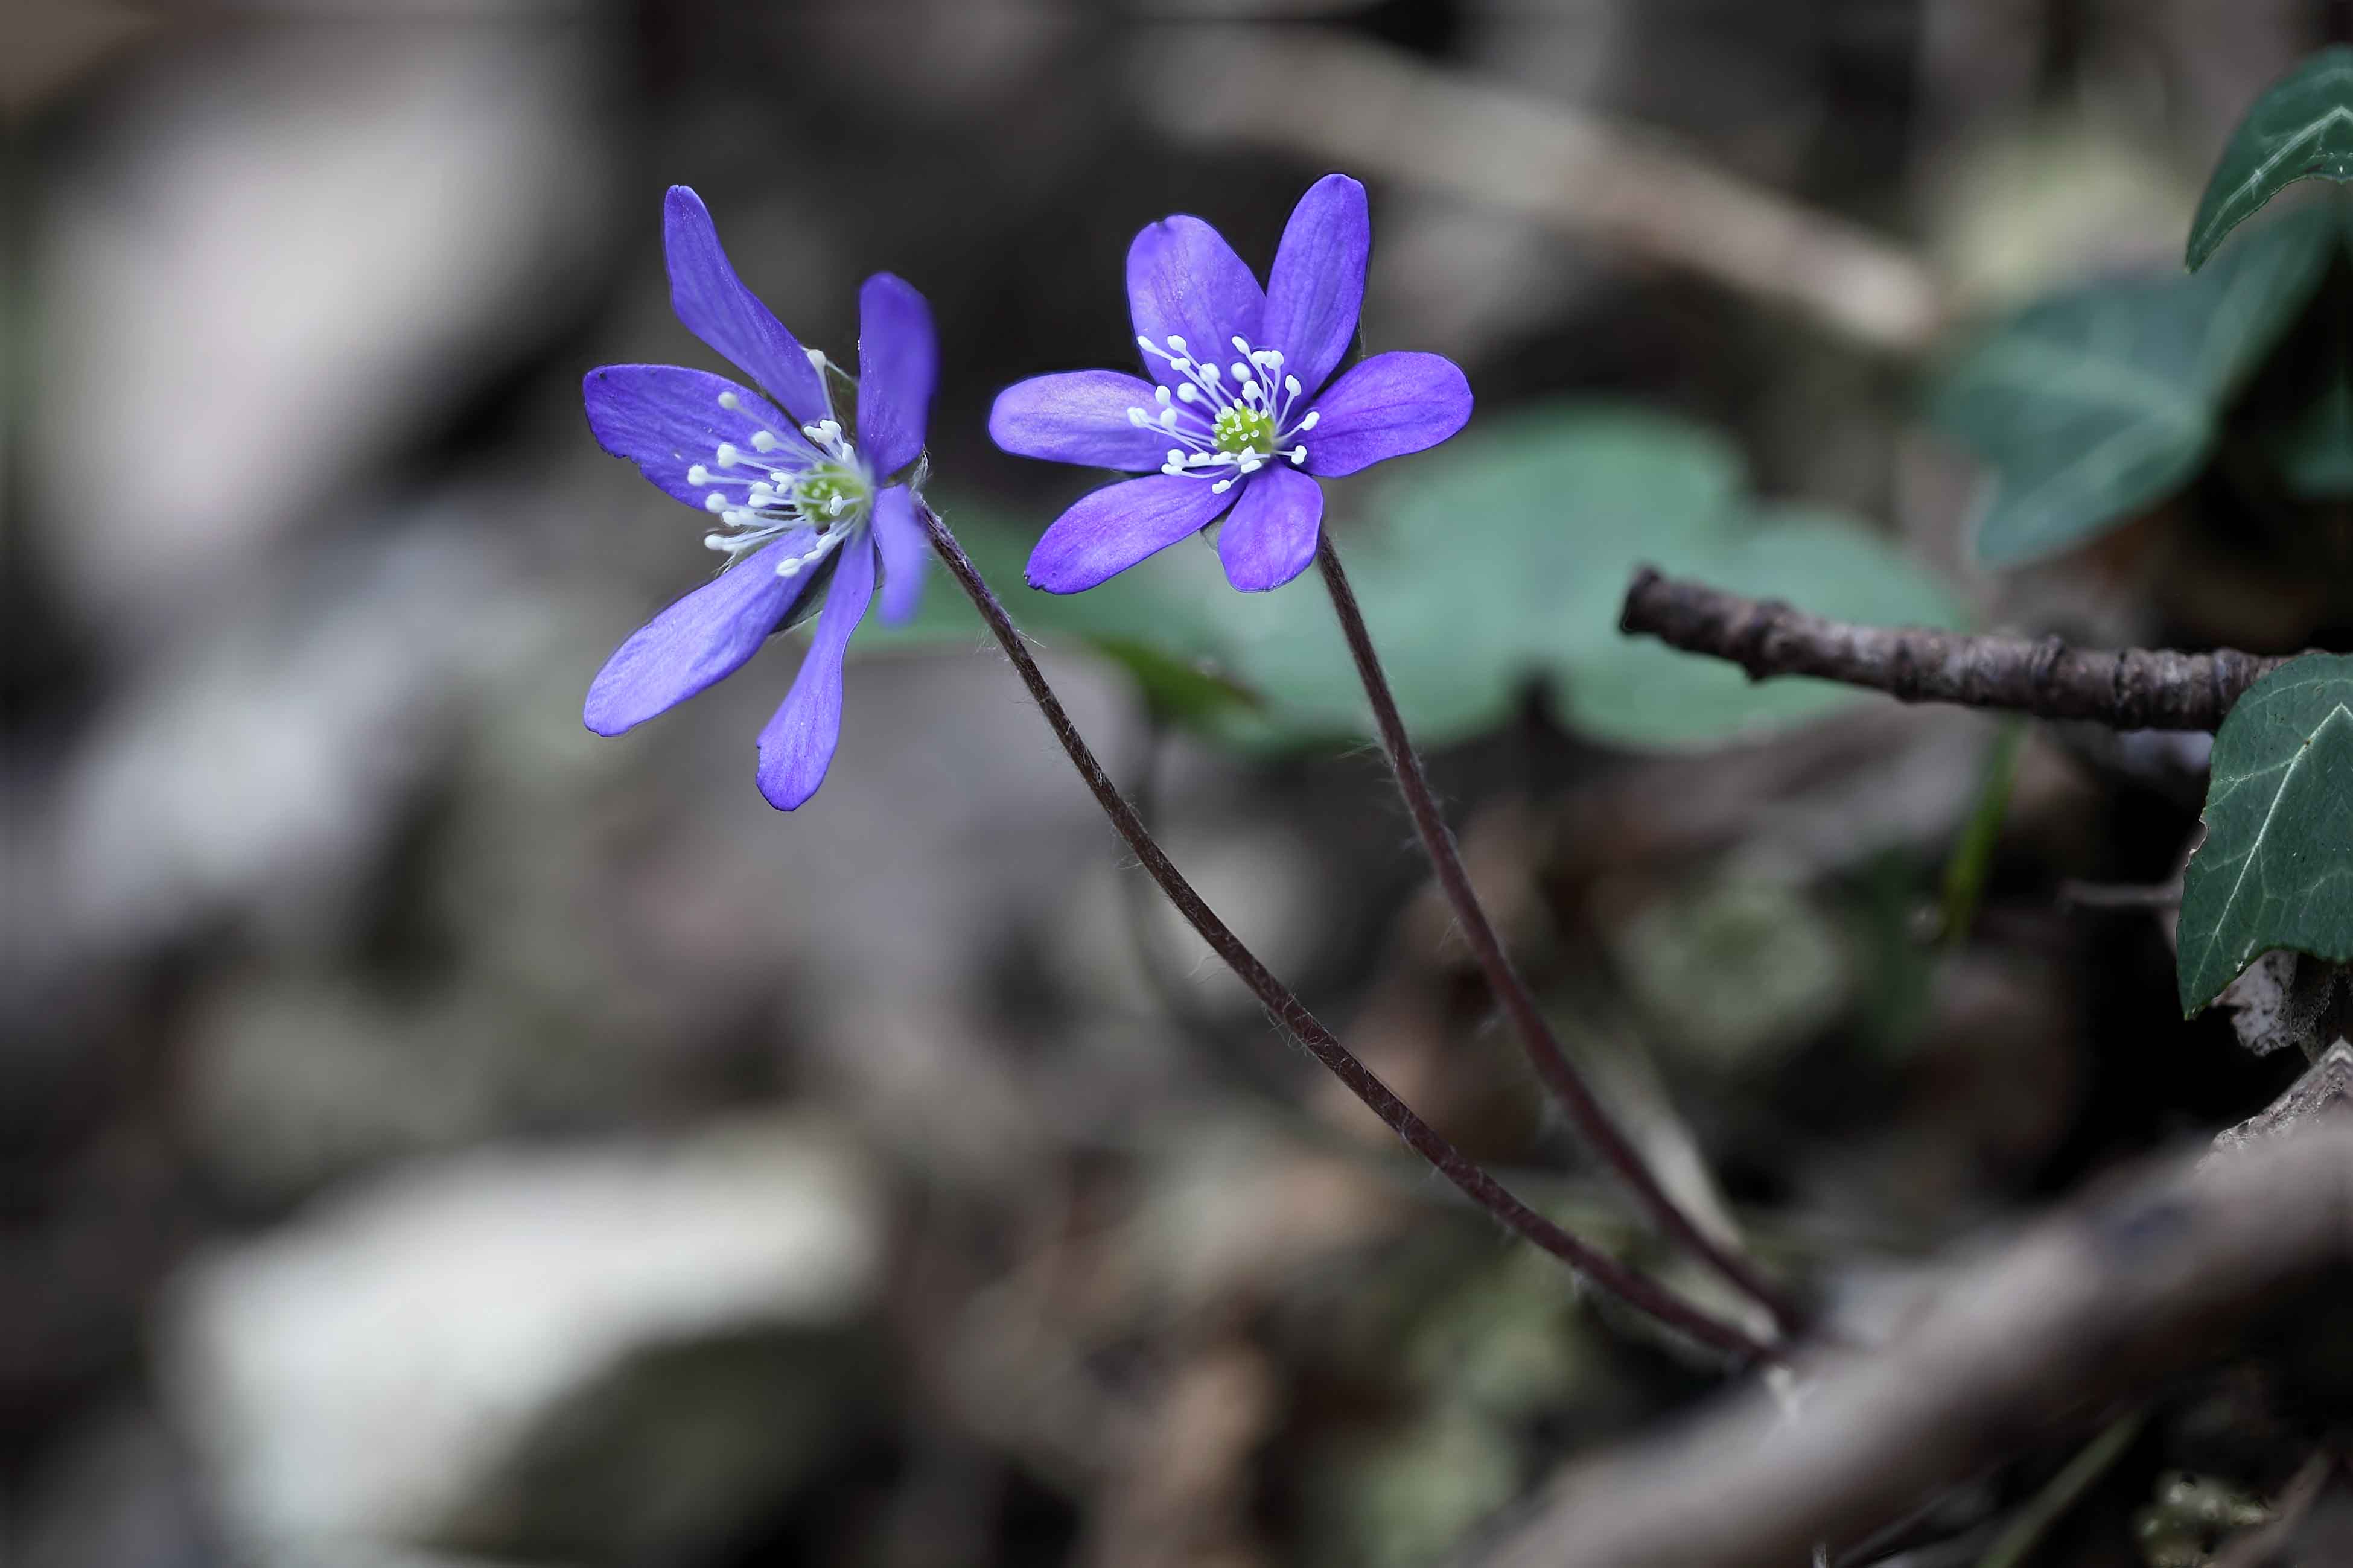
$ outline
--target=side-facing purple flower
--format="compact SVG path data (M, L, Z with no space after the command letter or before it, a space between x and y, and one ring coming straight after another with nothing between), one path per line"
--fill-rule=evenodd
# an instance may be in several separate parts
M590 687L583 719L599 735L618 735L739 669L772 634L817 614L817 631L789 692L758 738L758 787L774 806L792 811L817 792L839 742L845 647L880 586L883 618L902 621L916 609L926 544L909 470L920 458L936 372L936 345L927 303L909 284L888 273L871 276L860 289L860 376L853 382L820 353L805 349L735 275L702 200L687 186L671 186L665 205L665 239L674 311L684 326L750 376L767 395L706 372L667 365L609 365L589 372L582 386L588 421L602 447L634 462L657 488L718 520L704 543L729 557L719 577L672 604L618 647ZM837 377L856 386L855 424L846 427L836 412L830 382Z
M1337 477L1443 442L1467 423L1472 398L1461 370L1438 354L1392 352L1370 356L1325 384L1356 337L1371 237L1364 186L1337 173L1312 185L1291 215L1265 289L1217 231L1199 218L1178 214L1142 230L1128 251L1127 286L1134 326L1151 382L1107 370L1042 375L1008 388L995 401L989 431L1005 451L1059 461L1154 475L1099 489L1072 505L1042 536L1027 566L1030 584L1057 594L1086 590L1224 517L1216 545L1230 584L1246 592L1271 590L1297 576L1314 557L1323 509L1321 487L1309 476Z

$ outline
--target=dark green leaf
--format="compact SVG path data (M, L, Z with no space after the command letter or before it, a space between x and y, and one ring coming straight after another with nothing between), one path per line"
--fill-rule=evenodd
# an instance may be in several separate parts
M2198 277L2089 285L2036 302L1995 331L1945 374L1931 404L1934 421L1992 466L1995 481L1977 530L1977 554L1990 565L2017 565L2059 553L2131 519L2187 483L2211 456L2222 407L2311 298L2339 240L2332 215L2302 212L2267 226Z
M2340 963L2353 961L2353 656L2314 655L2295 660L2256 683L2231 711L2217 738L2205 813L2206 837L2186 870L2179 929L2179 994L2186 1013L2200 1012L2263 952L2279 947Z
M2187 265L2194 271L2201 267L2231 232L2289 184L2312 176L2342 183L2353 178L2353 47L2337 46L2316 54L2267 89L2241 122L2217 164L2193 220L2187 247Z

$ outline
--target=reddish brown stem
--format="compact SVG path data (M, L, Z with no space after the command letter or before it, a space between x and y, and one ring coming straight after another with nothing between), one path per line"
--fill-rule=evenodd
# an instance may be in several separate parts
M1361 610L1326 530L1318 541L1317 561L1373 711L1381 742L1439 882L1487 984L1511 1021L1528 1058L1589 1148L1616 1173L1665 1233L1768 1311L1784 1333L1796 1332L1803 1321L1794 1304L1760 1274L1752 1262L1707 1234L1675 1201L1584 1079L1553 1030L1481 905L1393 697Z
M1187 921L1283 1028L1415 1152L1481 1208L1606 1291L1692 1340L1747 1361L1777 1361L1774 1349L1577 1237L1512 1194L1411 1110L1335 1037L1223 921L1173 864L1110 778L1054 694L998 599L935 512L926 504L918 508L934 549L980 613L1082 779L1122 838Z

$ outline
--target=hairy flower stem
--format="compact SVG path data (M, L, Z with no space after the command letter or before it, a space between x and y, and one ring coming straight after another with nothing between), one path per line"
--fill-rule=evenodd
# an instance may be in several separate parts
M1482 973L1522 1041L1527 1058L1592 1151L1612 1169L1668 1235L1766 1310L1784 1334L1796 1332L1803 1316L1751 1263L1705 1233L1676 1202L1588 1087L1552 1029L1481 906L1395 701L1356 597L1326 530L1318 537L1317 562L1372 708L1384 750L1435 873Z
M1103 769L1051 689L1003 606L934 510L919 501L918 511L937 553L982 615L1087 786L1128 847L1187 921L1283 1028L1433 1168L1482 1209L1514 1231L1561 1259L1590 1282L1694 1341L1750 1362L1776 1362L1779 1353L1735 1324L1725 1322L1586 1243L1514 1196L1418 1115L1346 1047L1222 921L1176 868Z

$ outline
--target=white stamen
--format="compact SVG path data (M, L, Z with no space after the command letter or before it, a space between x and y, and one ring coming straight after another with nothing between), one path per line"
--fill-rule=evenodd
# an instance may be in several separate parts
M1299 423L1295 428L1303 433L1315 427L1320 419L1320 412L1311 409Z
M708 468L704 465L698 463L691 466L687 475L688 483L691 486L701 488L712 482Z
M1286 375L1284 379L1284 389L1293 398L1301 395L1302 390L1301 383L1295 375Z
M733 411L741 409L741 400L737 394L733 391L726 391L718 395L717 402L721 407Z
M1189 352L1187 341L1183 336L1171 334L1166 337L1165 342L1172 351L1180 355Z
M1293 447L1285 455L1291 462L1296 465L1303 465L1307 456L1307 447L1302 444Z
M781 443L778 437L771 432L764 428L755 432L752 437L752 445L756 451L765 454L776 448Z
M1233 482L1232 479L1224 479L1213 482L1211 489L1213 493L1221 494L1229 489Z
M1188 383L1176 390L1176 396L1187 404L1198 401L1201 395L1199 388Z
M733 468L738 460L738 449L731 443L722 442L718 447L716 455L719 466L723 468Z
M721 513L726 510L728 503L727 499L723 493L713 490L706 496L703 503L706 510L714 514Z
M1142 407L1130 406L1127 411L1128 419L1132 426L1141 428L1148 426L1151 422Z
M1165 406L1169 404L1171 397L1170 389L1165 385L1155 387L1155 396L1158 403Z

